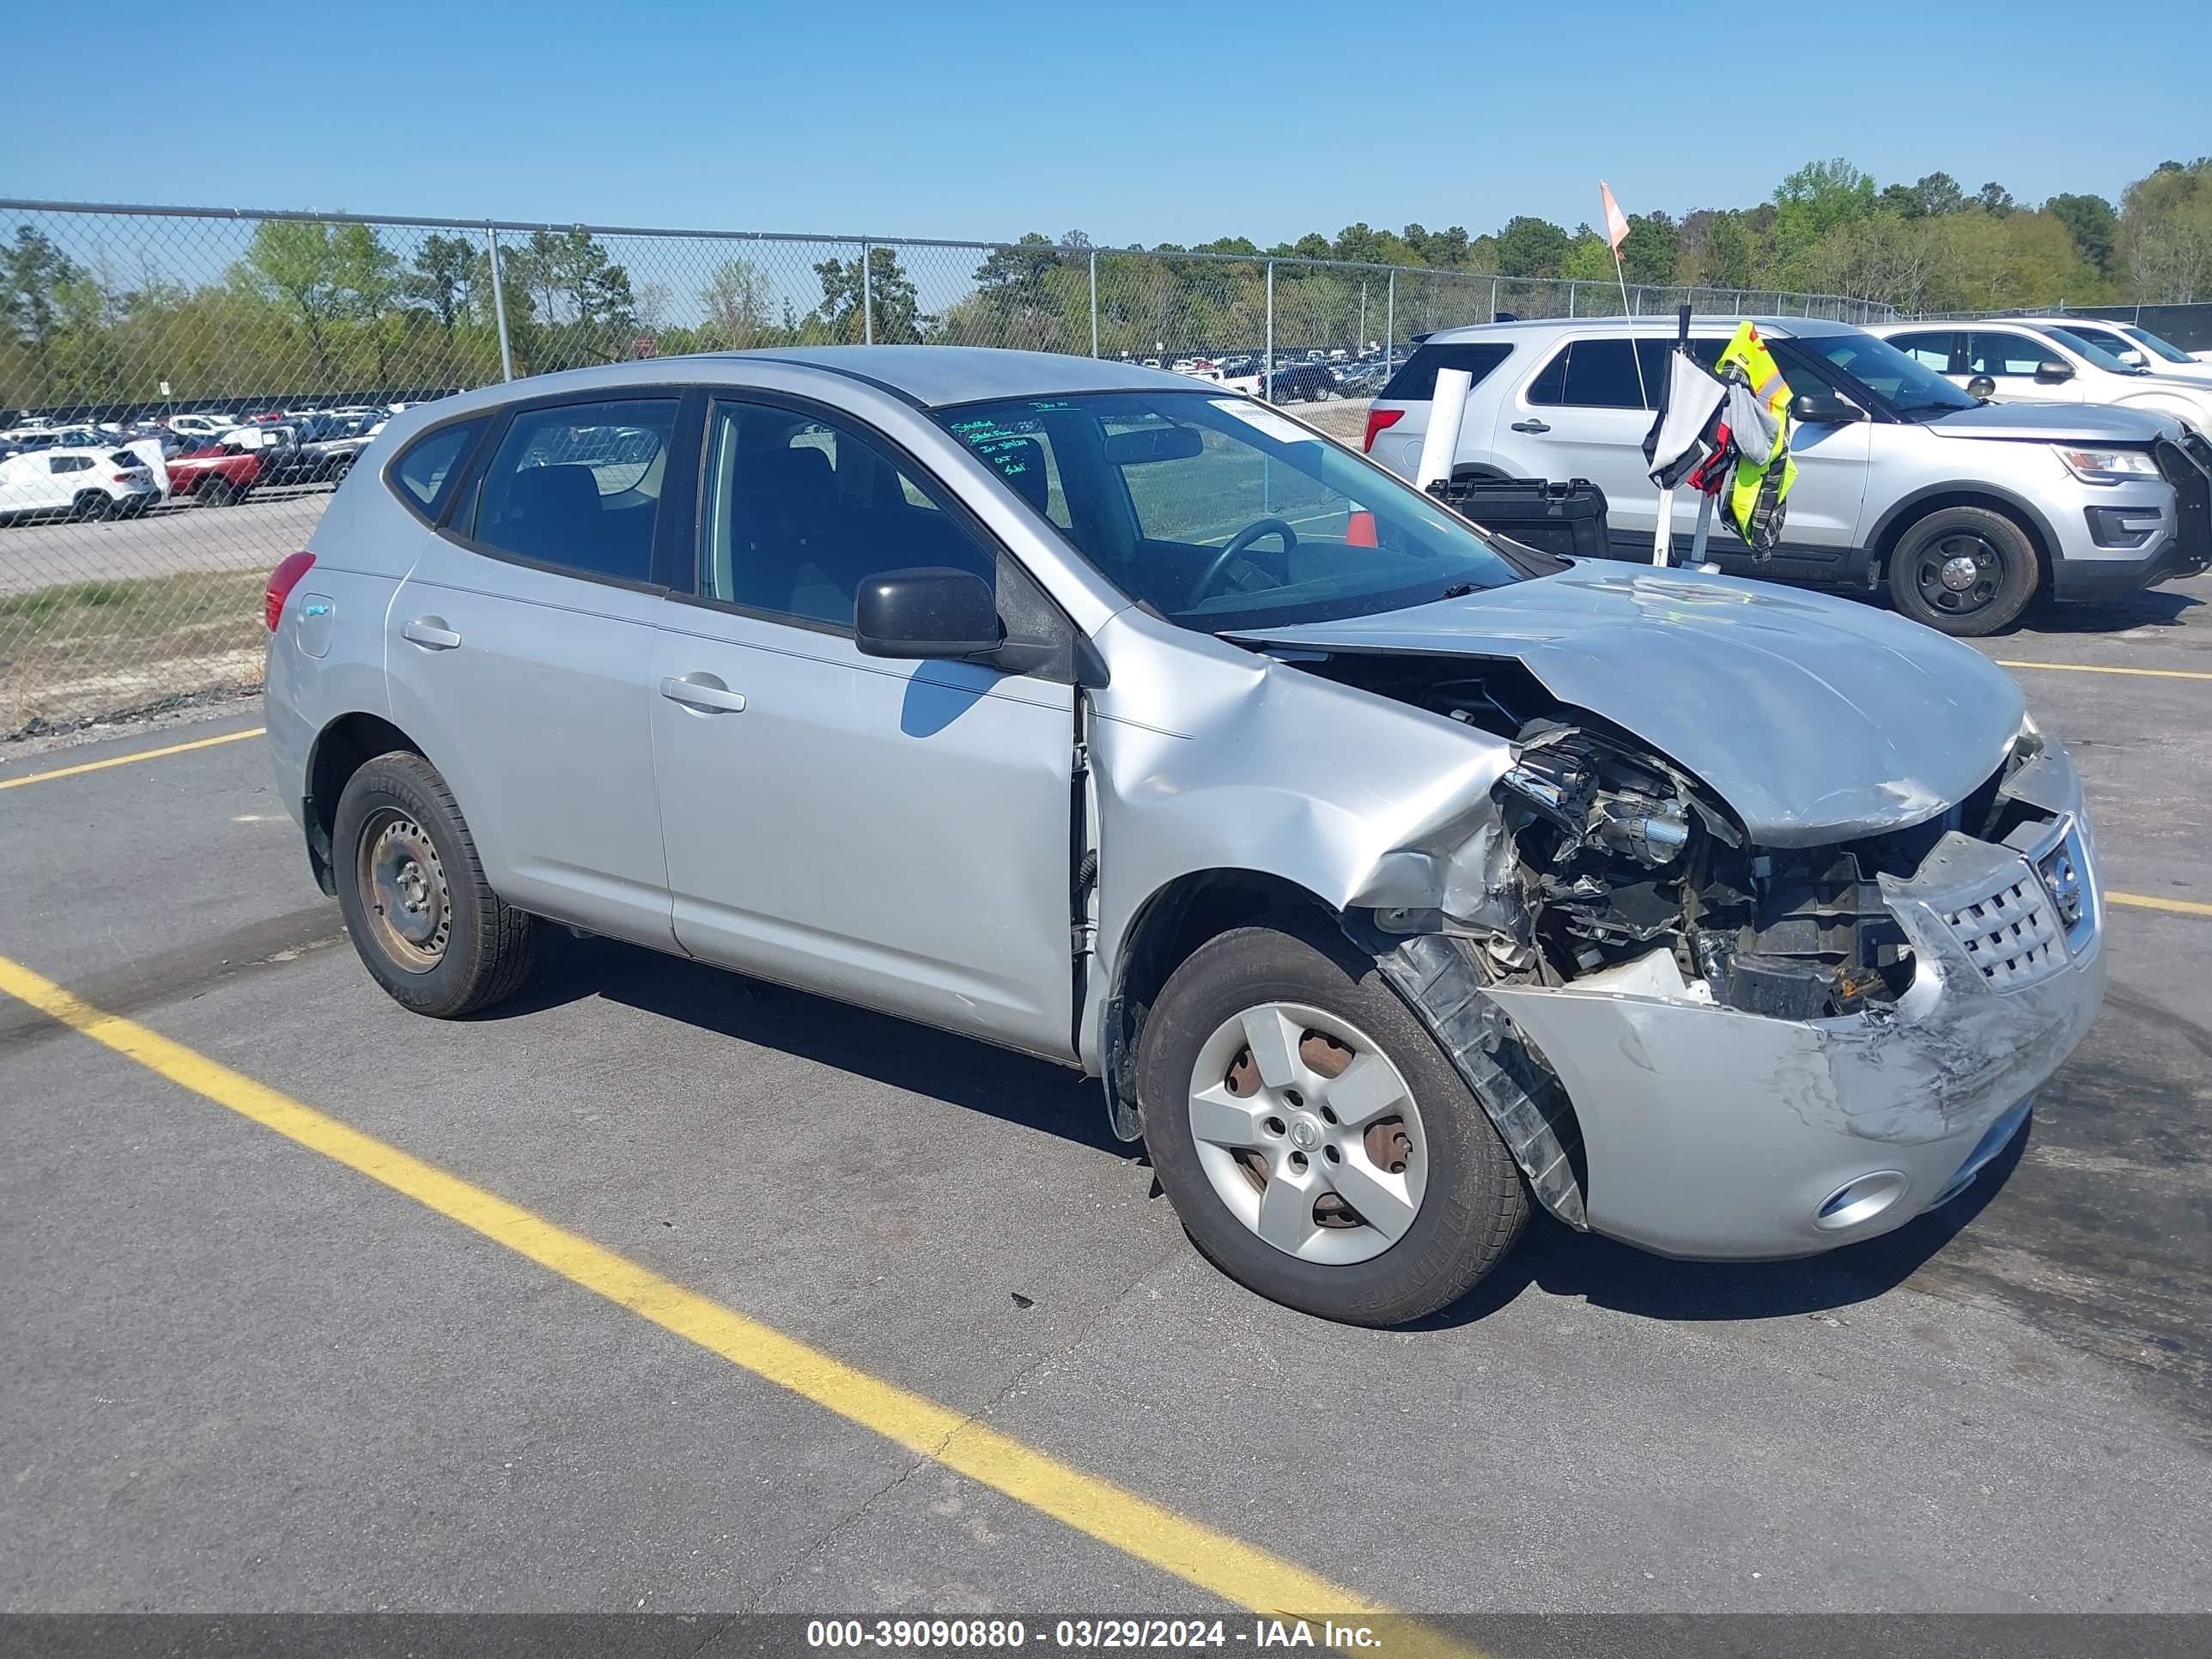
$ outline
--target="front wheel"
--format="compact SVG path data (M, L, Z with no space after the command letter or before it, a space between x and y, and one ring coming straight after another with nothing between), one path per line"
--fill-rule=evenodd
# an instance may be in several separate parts
M2038 568L2035 550L2021 527L2001 514L1981 507L1954 507L1937 510L1905 529L1889 559L1889 585L1894 605L1902 613L1949 635L1971 638L1987 635L2015 622L2036 592Z
M337 806L331 839L338 896L349 934L368 970L395 1000L417 1013L449 1019L476 1012L510 996L530 974L538 945L532 917L505 903L489 885L465 821L446 781L427 758L397 750L369 760L348 780Z
M1194 953L1170 976L1144 1027L1139 1094L1146 1144L1161 1185L1199 1249L1231 1276L1261 1295L1309 1313L1359 1325L1393 1325L1445 1308L1483 1278L1512 1247L1528 1216L1528 1195L1506 1148L1463 1080L1372 963L1323 921L1295 914L1219 935Z
M205 478L195 493L199 505L210 507L221 507L229 505L235 497L232 486L227 479L220 476Z
M80 492L72 506L71 517L80 521L93 522L104 520L112 516L115 511L115 502L103 492L94 490Z

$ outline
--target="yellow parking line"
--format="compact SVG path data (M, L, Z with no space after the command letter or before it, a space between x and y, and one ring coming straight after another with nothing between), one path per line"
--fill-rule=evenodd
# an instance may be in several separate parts
M264 735L266 728L254 728L63 768L0 780L2 791L207 748Z
M2178 900L2110 890L2103 893L2106 902L2212 919L2212 903Z
M2212 681L2212 672L2186 671L2007 659L1994 659L1998 665L2012 669L2027 669L2205 681Z
M1382 1614L1385 1609L1302 1568L1061 1462L967 1416L866 1372L668 1279L606 1249L131 1021L106 1013L23 966L0 957L0 990L152 1072L395 1191L760 1377L1124 1553L1229 1601L1267 1615ZM1393 1653L1474 1654L1439 1632L1395 1623L1386 1643Z

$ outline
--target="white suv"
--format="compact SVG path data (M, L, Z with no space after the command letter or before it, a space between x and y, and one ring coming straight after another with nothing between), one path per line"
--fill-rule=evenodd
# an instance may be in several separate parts
M2075 325L2057 325L2008 319L1966 323L1919 322L1876 325L1870 331L1960 387L2000 401L2102 404L2142 409L2180 420L2201 434L2212 434L2212 384L2166 377L2131 365L2075 331Z
M2063 314L2028 317L2020 319L2039 328L2049 329L2100 349L2130 368L2159 377L2212 385L2212 361L2201 361L2148 331L2103 319Z
M1767 319L1757 324L1797 398L1791 446L1799 472L1775 556L1759 564L1732 535L1715 534L1711 556L1730 573L1866 591L1884 584L1903 613L1952 635L1983 635L2008 624L2039 592L2069 599L2119 592L2202 571L2212 559L2212 442L2145 410L1985 404L1863 330L1814 319ZM1603 489L1615 556L1649 561L1657 526L1657 495L1641 448L1677 329L1673 319L1611 318L1478 325L1429 334L1370 407L1366 444L1375 460L1413 478L1438 368L1462 368L1474 376L1452 471L1456 477L1589 479ZM1734 317L1692 319L1692 351L1711 365L1739 322ZM1686 549L1697 510L1694 493L1679 491L1672 509L1675 547Z
M26 452L0 461L0 520L62 512L75 519L94 520L135 515L153 506L161 489L147 463L129 450L94 447L57 447Z

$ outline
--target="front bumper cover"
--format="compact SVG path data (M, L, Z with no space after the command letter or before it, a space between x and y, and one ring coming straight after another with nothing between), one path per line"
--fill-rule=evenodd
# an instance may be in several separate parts
M1893 1009L1808 1022L1779 1020L1705 1003L1563 988L1492 986L1481 991L1549 1066L1571 1102L1587 1178L1582 1208L1589 1229L1669 1255L1707 1258L1775 1258L1808 1255L1891 1231L1954 1194L1963 1170L1996 1154L2024 1121L2026 1105L2086 1035L2101 1005L2106 977L2092 839L2070 763L2054 744L2007 786L2054 817L2015 848L1948 835L1911 879L1881 878L1886 899L1916 948L1917 976ZM1892 1198L1873 1213L1821 1207L1846 1188L1872 1180Z

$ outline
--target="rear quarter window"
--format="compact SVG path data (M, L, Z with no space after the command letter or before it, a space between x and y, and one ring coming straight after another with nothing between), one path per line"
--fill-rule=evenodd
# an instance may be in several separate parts
M386 475L391 489L412 512L434 524L439 521L453 493L466 459L485 425L486 416L441 427L420 437L392 464Z
M1468 370L1477 386L1510 356L1513 349L1509 343L1480 343L1425 344L1417 347L1412 357L1395 374L1379 395L1378 401L1426 401L1433 398L1437 373L1443 368Z

